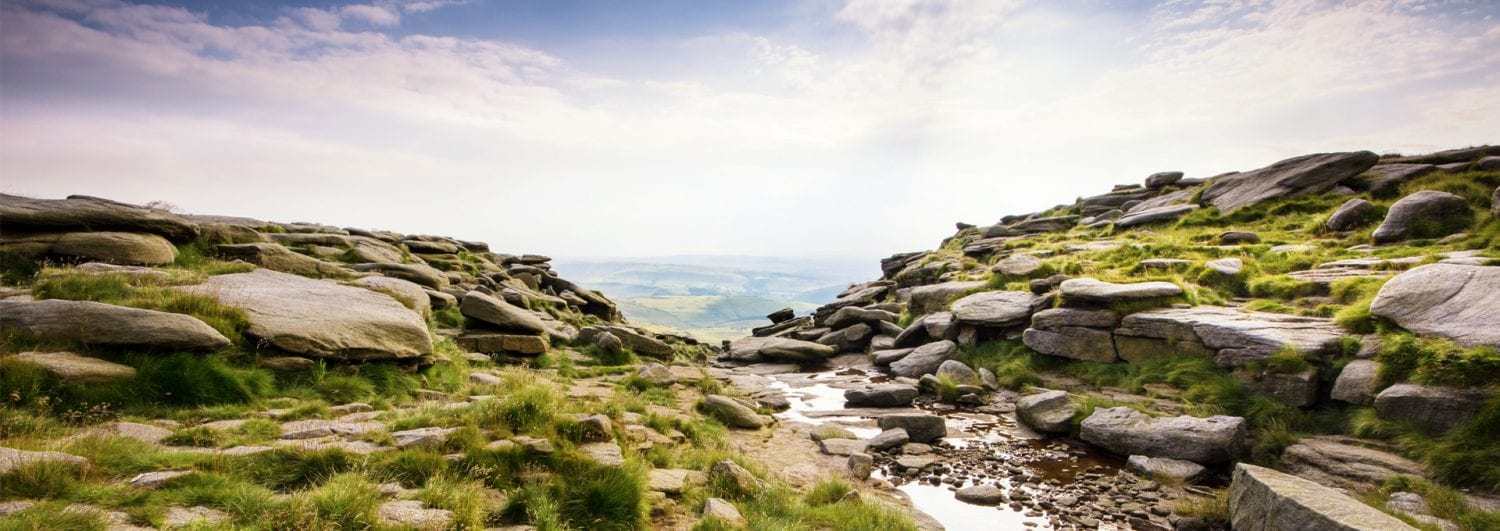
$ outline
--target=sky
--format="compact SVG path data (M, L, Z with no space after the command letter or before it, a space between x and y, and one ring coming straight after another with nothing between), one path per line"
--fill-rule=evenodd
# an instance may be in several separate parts
M1303 153L1365 149L1409 153L1500 142L1500 1L1231 1L814 0L804 1L377 0L373 3L241 1L0 0L0 192L41 197L86 194L133 202L164 201L184 211L447 235L490 242L497 251L587 257L693 254L873 258L936 246L958 221L987 225L1004 215L1038 211L1170 169L1199 177L1253 168Z

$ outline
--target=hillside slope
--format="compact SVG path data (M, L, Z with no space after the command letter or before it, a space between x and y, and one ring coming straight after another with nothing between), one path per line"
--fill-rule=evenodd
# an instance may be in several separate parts
M1115 502L1155 508L1130 513L1135 528L1336 529L1494 529L1500 526L1500 326L1500 147L1485 146L1408 157L1360 152L1305 155L1260 168L1194 180L1172 171L1036 213L1011 215L981 226L962 224L934 250L899 253L881 261L882 278L852 286L806 317L784 317L733 343L720 362L764 373L788 363L832 363L836 374L873 365L883 376L846 388L846 396L880 407L917 407L962 425L953 411L980 413L1015 410L1017 420L1034 430L1124 459L1143 476L1173 485L1201 482L1221 490L1175 490L1159 495L1115 496ZM1079 497L1072 484L1017 487L1013 470L993 471L940 444L936 467L913 471L904 446L873 452L873 465L898 485L933 484L974 485L958 492L959 499L1011 499L1015 511L1043 515L1053 524L1093 525L1121 514L1116 505L1094 503L1067 510ZM882 421L884 416L867 408L845 413Z

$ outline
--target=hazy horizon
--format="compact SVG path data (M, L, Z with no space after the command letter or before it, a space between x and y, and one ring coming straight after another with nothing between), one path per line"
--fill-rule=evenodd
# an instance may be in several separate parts
M956 221L987 224L1006 214L1038 211L1167 169L1198 177L1257 167L1303 153L1360 149L1421 152L1497 141L1500 105L1500 4L1453 1L1334 2L1285 0L1237 4L1214 2L949 2L937 0L836 0L749 2L673 1L628 6L594 1L522 3L455 0L304 1L253 3L212 1L24 0L0 8L0 192L47 197L84 193L129 202L166 201L191 212L443 234L490 242L498 251L542 253L558 257L724 255L877 257L935 246Z

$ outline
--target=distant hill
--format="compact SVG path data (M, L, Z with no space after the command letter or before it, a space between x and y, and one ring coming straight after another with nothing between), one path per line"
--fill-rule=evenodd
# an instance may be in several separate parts
M629 321L688 333L703 340L714 341L747 335L750 329L767 323L764 315L784 307L791 307L800 314L830 300L854 281L877 273L866 259L805 259L785 257L703 256L687 256L590 259L556 259L553 267L560 273L590 288L602 291L618 303L623 314Z

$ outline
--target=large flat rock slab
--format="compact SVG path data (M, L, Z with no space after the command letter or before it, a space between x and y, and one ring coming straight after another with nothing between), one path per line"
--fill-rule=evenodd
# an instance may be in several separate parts
M314 357L346 359L385 359L418 357L431 352L431 342L425 322L419 315L387 295L364 289L267 270L257 270L253 272L213 276L200 285L181 288L186 291L216 297L221 303L243 309L249 318L248 334L281 349Z
M1425 477L1425 470L1421 464L1387 451L1362 445L1358 439L1323 436L1304 438L1284 450L1281 457L1282 466L1288 471L1321 484L1359 491L1366 491L1376 489L1386 480L1399 475Z
M1301 478L1254 465L1240 463L1235 468L1230 489L1231 527L1237 531L1276 531L1293 529L1308 531L1387 531L1416 530L1400 520L1365 504L1337 490Z
M83 356L69 352L23 352L3 359L36 365L56 376L64 382L79 384L104 383L114 381L132 379L136 374L136 370L132 367L95 358Z
M1122 358L1131 359L1136 357L1135 348L1131 343L1132 338L1152 340L1169 344L1160 351L1168 353L1204 353L1214 355L1217 363L1223 366L1239 366L1247 362L1264 359L1284 348L1290 347L1310 356L1336 352L1344 332L1329 319L1250 311L1227 307L1199 306L1191 308L1171 308L1134 313L1124 317L1116 331L1117 347Z
M824 344L781 337L747 337L731 342L727 358L740 361L781 361L797 363L809 363L823 361L835 354L835 348Z
M79 230L91 231L114 230L157 234L178 242L190 241L199 234L196 224L185 218L169 212L94 197L73 195L61 200L37 199L0 193L0 224L11 230L54 231Z
M18 235L14 234L0 235L0 250L36 258L53 256L71 259L86 259L116 264L139 265L164 265L172 263L176 256L176 248L166 239L158 235L146 233L116 232L96 232L47 233Z
M1216 207L1225 214L1268 200L1319 193L1329 190L1342 181L1358 176L1375 165L1379 158L1374 152L1353 152L1310 154L1280 161L1263 168L1224 176L1214 179L1202 193L1201 200Z
M1438 263L1421 266L1399 274L1384 284L1371 305L1371 313L1392 320L1404 328L1420 334L1445 337L1465 346L1486 345L1500 347L1500 326L1495 325L1500 317L1500 267Z
M1027 291L987 291L966 296L954 302L951 307L954 318L963 323L989 327L1009 327L1024 324L1029 320L1038 297Z
M193 350L211 350L228 346L230 341L209 325L189 315L126 307L88 301L55 300L36 301L0 300L0 331L17 332L45 341L61 341L112 347L130 347Z
M1211 464L1230 461L1242 453L1248 430L1244 419L1240 417L1216 416L1203 418L1187 416L1167 417L1152 417L1128 407L1116 407L1097 410L1082 422L1080 436L1083 440L1121 455L1139 455L1187 460L1202 464Z

